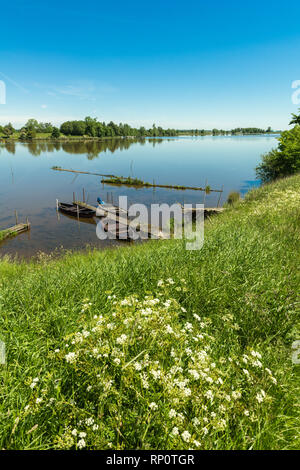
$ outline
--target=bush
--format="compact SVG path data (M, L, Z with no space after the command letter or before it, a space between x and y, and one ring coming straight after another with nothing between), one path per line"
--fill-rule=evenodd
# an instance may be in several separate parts
M51 136L53 138L59 138L60 136L60 132L58 128L57 127L53 127L52 133Z
M272 181L282 177L288 176L296 173L300 171L300 126L296 125L292 130L283 132L279 140L278 148L272 150L268 153L262 156L262 162L256 168L257 177L261 179L264 182Z

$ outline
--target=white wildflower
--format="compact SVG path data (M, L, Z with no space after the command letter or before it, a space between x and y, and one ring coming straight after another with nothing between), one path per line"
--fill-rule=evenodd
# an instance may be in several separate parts
M199 373L195 370L194 369L190 369L192 370L189 370L189 374L196 380L198 380L200 377Z
M253 350L252 349L251 354L252 356L257 358L260 359L262 358L260 357L262 357L260 353Z
M209 391L205 392L205 394L204 394L206 398L211 399L209 400L213 401L214 395L212 391L211 390L207 390Z
M253 365L260 368L262 367L262 363L258 360L257 360L253 362Z
M176 417L176 413L177 414L175 410L173 409L172 408L169 412L169 417L172 418Z
M264 400L266 396L265 392L263 391L265 390L261 390L261 391L257 393L256 398L259 403L262 403Z
M69 363L74 363L76 361L77 357L76 358L76 353L72 352L68 353L65 357L66 361Z
M86 443L84 439L80 439L77 444L78 448L81 449L85 447L86 447Z
M122 334L121 336L116 339L117 344L121 344L121 345L125 343L127 339L127 335L126 334Z
M85 421L85 422L87 426L92 426L94 424L94 420L91 416L89 419L88 417Z
M154 402L152 402L149 404L149 408L153 410L157 410L158 409L158 405Z
M200 422L198 418L196 417L195 416L192 420L192 424L195 426L199 426L200 424Z
M186 442L189 442L191 437L191 435L188 431L184 431L181 435L183 440Z

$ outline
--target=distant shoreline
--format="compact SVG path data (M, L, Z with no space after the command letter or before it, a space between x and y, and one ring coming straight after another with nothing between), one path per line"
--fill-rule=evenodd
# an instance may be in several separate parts
M109 140L117 140L138 139L136 140L145 139L170 139L178 137L186 136L195 137L205 137L209 136L214 137L224 137L247 136L273 136L280 135L282 131L276 131L278 132L262 133L241 133L229 134L216 134L208 133L204 135L197 135L189 133L182 133L172 136L146 136L142 137L132 136L105 136L101 137L81 136L61 136L57 138L53 138L50 133L48 136L43 135L39 137L39 136L29 139L20 139L19 136L7 137L0 137L0 142L4 143L7 142L21 142L26 143L39 141L40 142L44 141L51 142L78 142L93 141L97 142Z

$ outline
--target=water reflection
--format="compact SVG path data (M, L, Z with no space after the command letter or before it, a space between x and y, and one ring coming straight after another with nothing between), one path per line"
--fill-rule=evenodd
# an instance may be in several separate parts
M146 141L151 143L153 147L171 139L154 138L150 139L142 138L131 138L118 138L102 140L92 140L46 141L37 141L24 142L23 145L26 146L30 154L34 156L39 156L47 151L49 153L54 152L63 151L69 154L86 154L88 160L92 160L98 157L100 153L107 152L114 153L118 150L128 150L132 145L136 144L145 145ZM16 150L16 141L2 141L0 144L0 150L4 149L11 154L15 154Z

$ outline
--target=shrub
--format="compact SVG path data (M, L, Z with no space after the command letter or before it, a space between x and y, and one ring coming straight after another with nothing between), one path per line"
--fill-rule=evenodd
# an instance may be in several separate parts
M300 126L296 125L292 130L283 132L279 140L279 144L277 149L274 149L262 156L262 162L256 168L257 177L261 179L264 182L268 182L283 177L291 175L300 171Z
M58 128L57 127L53 127L52 133L51 136L53 138L59 138L60 136L60 132Z

